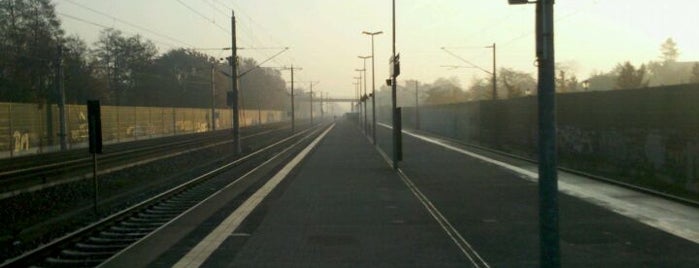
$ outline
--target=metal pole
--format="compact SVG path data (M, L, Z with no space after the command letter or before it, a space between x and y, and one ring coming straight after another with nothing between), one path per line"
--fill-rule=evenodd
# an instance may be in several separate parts
M232 94L233 122L234 150L236 154L240 154L241 150L239 126L240 125L239 118L238 81L238 64L237 53L236 32L236 28L234 11L231 11L232 14L231 19L232 42L231 49L232 53L231 58L232 72L231 76L232 90Z
M63 53L63 49L61 45L58 46L57 65L57 82L59 97L58 105L59 111L59 130L60 150L63 151L67 150L67 126L66 122L65 99L65 90L63 81L64 73L62 61ZM51 109L51 105L47 105L47 109ZM52 118L47 119L52 121ZM52 133L48 134L52 136Z
M293 134L295 131L295 119L294 100L294 68L292 64L290 69L291 73L291 128Z
M98 215L98 201L99 197L98 193L98 188L97 167L97 160L96 153L92 153L92 162L93 186L94 194L93 203L93 207L95 215Z
M496 76L497 78L496 59L496 43L493 43L492 47L493 51L493 69L492 73L493 93L492 91L493 100L496 100L497 98L497 81Z
M212 62L211 67L211 117L210 115L211 123L211 129L212 131L216 130L215 121L215 66Z
M8 137L12 137L13 133L13 126L12 121L13 123L12 103L8 103ZM14 152L15 148L17 145L12 142L8 142L9 146L10 158L14 157Z
M419 95L418 82L416 79L415 84L415 127L416 129L420 129L419 120Z
M371 37L372 53L372 140L375 146L377 144L376 137L376 117L375 100L376 96L375 91L375 65L374 44L374 36L372 33Z
M393 168L396 169L398 168L398 153L399 151L398 146L400 146L399 141L400 130L398 129L397 122L398 118L396 118L397 103L396 90L396 72L394 71L391 78L392 80L391 86L392 88L391 92L392 96L392 123L393 127L392 131L393 141ZM395 69L396 47L396 38L395 15L395 0L392 0L392 53L394 61L393 65L395 65L390 67Z
M368 130L367 111L367 96L366 92L367 88L366 69L366 59L368 58L363 58L363 62L364 82L364 90L362 98L363 99L364 119L364 129L365 135L368 134Z
M538 88L539 144L539 196L540 238L540 259L541 267L560 267L560 258L558 204L556 140L555 95L555 82L554 49L553 0L539 0L536 4L536 20L538 68L539 84Z
M259 87L256 91L255 89L257 103L258 117L258 125L261 125L262 123L261 107L260 94L260 90Z
M310 124L313 125L313 93L312 89L313 85L313 82L310 82L310 116Z

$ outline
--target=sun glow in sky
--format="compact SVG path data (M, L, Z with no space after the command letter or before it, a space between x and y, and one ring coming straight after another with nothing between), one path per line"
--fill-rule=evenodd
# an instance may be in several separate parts
M388 77L388 59L391 52L391 1L365 0L342 1L338 0L120 0L53 0L67 34L78 35L90 44L96 41L101 28L66 16L71 16L119 29L128 34L138 33L151 40L164 52L174 47L219 48L230 46L230 8L236 11L238 46L245 48L262 47L271 49L245 49L238 51L241 56L255 58L259 63L280 50L276 47L291 47L287 52L264 66L298 66L304 69L295 74L298 80L319 80L319 91L329 92L333 96L353 96L355 69L364 67L358 56L371 55L370 38L361 31L384 31L375 37L376 75L377 87ZM473 77L486 78L489 74L474 68L449 69L440 66L466 64L440 49L444 47L463 58L487 70L492 68L492 50L484 47L497 42L497 65L535 74L534 57L534 5L509 6L506 0L471 1L459 0L396 0L396 45L402 61L400 80L415 79L429 83L440 77L457 77L464 87L468 87ZM639 1L633 0L558 0L555 5L556 23L555 27L556 61L565 65L582 81L595 71L608 71L620 62L629 61L636 65L658 59L660 45L668 36L675 40L680 51L679 61L699 61L698 0ZM176 41L161 37L72 4L77 3L170 37ZM202 51L218 58L227 56L230 52L208 50Z

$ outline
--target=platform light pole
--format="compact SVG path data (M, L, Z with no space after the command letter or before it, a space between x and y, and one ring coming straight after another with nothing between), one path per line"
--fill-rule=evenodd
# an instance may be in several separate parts
M374 36L384 33L382 31L378 31L374 32L363 31L363 34L371 36L371 47L372 69L372 94L371 92L372 100L372 141L375 145L377 144L376 137L376 117L375 100L376 96L375 89L375 65L374 42Z
M526 0L508 0L509 4L519 4L536 3L536 51L538 67L538 114L539 134L538 138L539 156L539 178L538 182L539 194L539 222L540 244L540 267L561 267L559 232L558 200L556 140L555 93L555 71L554 28L554 0L539 0L535 2L530 2Z
M366 60L372 57L373 56L359 56L357 57L363 60L363 70L362 68L364 75L364 89L363 94L361 98L363 103L364 115L364 128L365 134L370 134L368 133L367 104L368 97L367 92L367 85L366 64Z
M363 78L365 82L366 80L366 76L362 77L362 73L367 69L354 69L359 73L358 90L357 94L358 100L358 109L360 113L360 118L359 117L360 125L360 129L362 126L362 119L361 117L364 116L364 117L366 116L361 114L366 112L362 110L362 104L363 100L362 95L362 80ZM366 128L365 130L364 128L365 132L366 134Z

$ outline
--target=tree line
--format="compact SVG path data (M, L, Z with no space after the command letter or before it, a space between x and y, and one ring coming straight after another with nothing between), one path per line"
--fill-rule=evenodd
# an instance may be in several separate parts
M679 50L674 40L669 38L660 45L660 61L651 61L636 68L630 61L618 64L612 71L594 73L586 80L580 81L572 71L570 67L563 64L556 64L556 92L561 93L595 90L608 90L631 89L653 86L670 85L690 83L699 83L699 62L678 62ZM488 100L493 99L493 82L491 78L473 78L469 87L465 89L460 86L459 80L455 77L449 78L439 78L431 83L418 83L417 88L419 92L415 95L417 80L408 80L397 86L399 106L414 106L417 97L419 104L444 104L480 100ZM537 84L533 74L519 71L511 68L503 67L498 70L497 77L497 99L514 98L536 94ZM377 99L381 104L390 103L391 88L384 85L377 94Z
M588 80L585 81L589 90L631 89L653 86L671 85L691 83L699 83L699 63L695 62L681 62L677 61L680 54L677 44L672 38L668 38L660 45L660 55L658 60L642 64L637 67L629 61L617 64L615 68L610 71L593 73Z
M129 35L115 29L102 29L97 41L90 46L78 36L67 36L56 14L54 4L49 0L9 0L0 2L0 102L54 103L58 96L58 87L61 83L65 89L66 102L70 104L84 104L87 99L98 99L108 105L194 107L210 107L214 103L217 108L226 107L226 92L231 90L231 67L227 60L218 59L190 48L174 48L160 55L153 42L139 35ZM255 60L248 58L238 58L238 67L241 72L252 70L240 80L241 106L245 109L284 109L288 106L286 86L279 71L259 68Z

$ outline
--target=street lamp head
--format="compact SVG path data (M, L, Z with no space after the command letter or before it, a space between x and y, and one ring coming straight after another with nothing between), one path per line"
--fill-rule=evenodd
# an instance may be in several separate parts
M373 32L363 31L362 33L368 35L373 35L371 36L380 34L384 33L381 31Z
M370 55L368 56L358 56L358 58L363 59L368 59L373 57Z
M510 5L525 4L531 3L527 0L508 0L508 2Z

